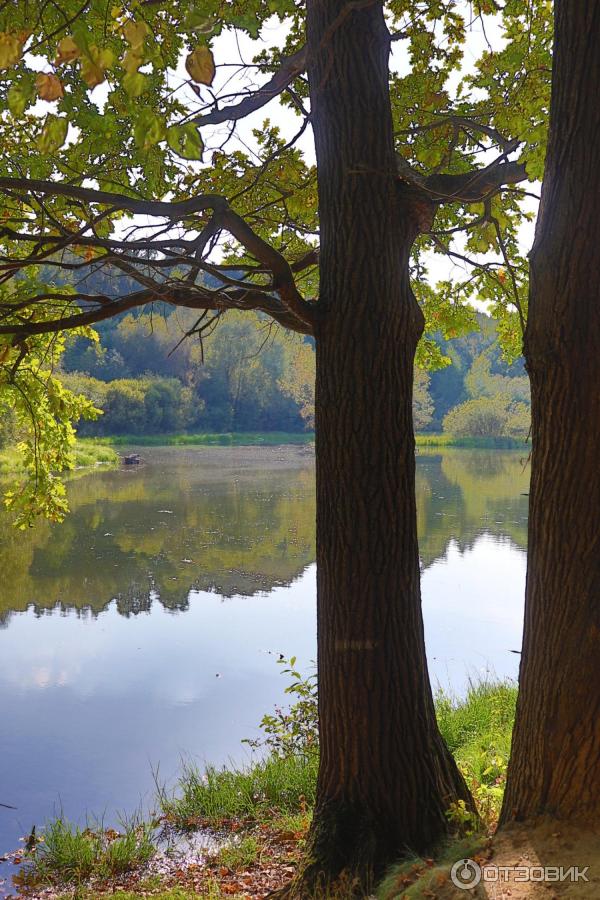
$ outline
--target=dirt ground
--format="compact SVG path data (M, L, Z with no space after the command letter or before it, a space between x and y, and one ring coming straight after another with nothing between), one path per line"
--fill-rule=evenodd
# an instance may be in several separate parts
M428 885L422 896L436 900L466 900L471 897L480 900L561 900L566 897L581 900L600 900L600 826L564 824L545 818L530 826L510 825L494 836L489 849L476 862L493 877L498 877L495 882L484 876L477 886L467 889L455 888L447 875L436 885ZM575 880L570 877L562 881L547 880L558 877L560 866L566 872L573 866L586 876ZM525 869L529 870L529 881L522 880ZM512 871L501 871L505 866Z

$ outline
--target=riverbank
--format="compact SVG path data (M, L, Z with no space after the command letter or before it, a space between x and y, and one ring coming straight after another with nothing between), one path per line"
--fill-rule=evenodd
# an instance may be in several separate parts
M530 442L508 436L499 436L493 437L475 436L463 437L442 433L417 433L415 437L416 448L441 448L445 447L454 448L479 449L530 449Z
M110 447L129 447L133 445L138 447L205 446L270 446L311 444L314 440L314 434L310 432L289 433L285 432L241 432L237 433L190 433L146 435L142 434L128 434L99 437L93 439L94 445Z
M94 439L82 438L77 440L74 450L75 460L75 469L81 469L92 468L100 466L115 467L120 464L120 455L109 446ZM21 473L23 469L22 457L16 448L12 447L0 450L0 476L8 476Z
M158 789L155 813L144 821L134 817L117 832L97 824L81 829L60 818L48 823L41 835L31 835L27 847L16 859L24 864L15 882L20 897L90 900L110 895L121 900L143 896L174 900L195 897L245 900L263 898L290 879L303 852L315 797L317 764L314 680L305 678L291 691L296 703L277 720L265 717L257 749L265 755L249 767L200 770L186 766L174 790ZM456 842L441 851L440 869L447 873L457 857L483 852L497 821L502 798L516 698L516 686L510 681L472 683L466 697L460 700L440 691L435 699L440 730L463 772L477 803L484 829L478 830L474 819L460 806L447 812L456 833ZM382 900L404 897L407 890L422 880L424 893L409 893L405 896L426 898L433 862L413 859L388 875L376 896ZM295 736L300 717L305 726L300 744ZM284 673L293 674L293 665Z
M264 446L309 445L314 443L314 432L241 432L237 433L192 433L141 435L129 434L98 437L90 439L96 446L117 447L139 447L206 446ZM462 437L439 433L417 433L415 437L416 448L436 448L451 447L473 449L524 449L531 445L526 441L507 436L489 437Z

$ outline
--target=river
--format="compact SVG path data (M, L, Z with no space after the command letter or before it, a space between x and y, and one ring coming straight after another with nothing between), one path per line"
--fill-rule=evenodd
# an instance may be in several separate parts
M70 515L61 526L43 522L26 532L15 531L4 518L0 523L0 798L0 810L0 855L18 846L18 838L58 811L79 822L94 814L113 824L119 811L152 808L156 779L173 786L183 758L219 764L248 757L240 739L255 736L261 716L284 698L278 655L296 655L306 671L315 657L314 459L310 447L254 448L142 449L143 466L78 475L69 484ZM424 612L430 672L434 683L462 694L470 677L517 675L521 639L529 472L521 452L446 449L420 451L417 463L417 500ZM0 880L11 874L1 866Z

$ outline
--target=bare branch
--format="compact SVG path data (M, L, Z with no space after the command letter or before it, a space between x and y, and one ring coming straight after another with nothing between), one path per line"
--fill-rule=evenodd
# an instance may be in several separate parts
M0 177L0 189L25 191L29 195L37 193L52 196L62 196L87 202L107 205L136 214L163 217L175 221L197 213L225 206L227 202L225 198L219 195L201 195L187 200L172 202L137 199L121 194L108 192L57 182L23 178Z

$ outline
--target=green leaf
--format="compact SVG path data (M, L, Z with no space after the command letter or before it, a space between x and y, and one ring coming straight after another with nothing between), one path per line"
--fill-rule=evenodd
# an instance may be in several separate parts
M143 74L136 72L127 72L124 76L122 82L123 89L129 96L134 98L139 96L147 90L149 86L149 78Z
M201 10L194 7L188 11L185 20L185 28L198 33L209 34L213 31L215 23L214 19L203 14Z
M37 146L41 154L46 155L52 154L62 147L66 139L68 130L68 119L50 114L46 118L42 130L37 139Z
M149 108L145 108L141 110L134 127L134 135L137 145L143 150L149 149L165 138L166 134L166 128L163 119L160 117Z
M167 130L167 142L170 148L178 155L187 160L201 160L203 151L203 143L198 130L191 122L187 124L172 126Z
M33 98L34 94L35 84L32 76L25 75L18 83L13 83L8 91L7 98L8 107L12 115L16 118L21 116Z

